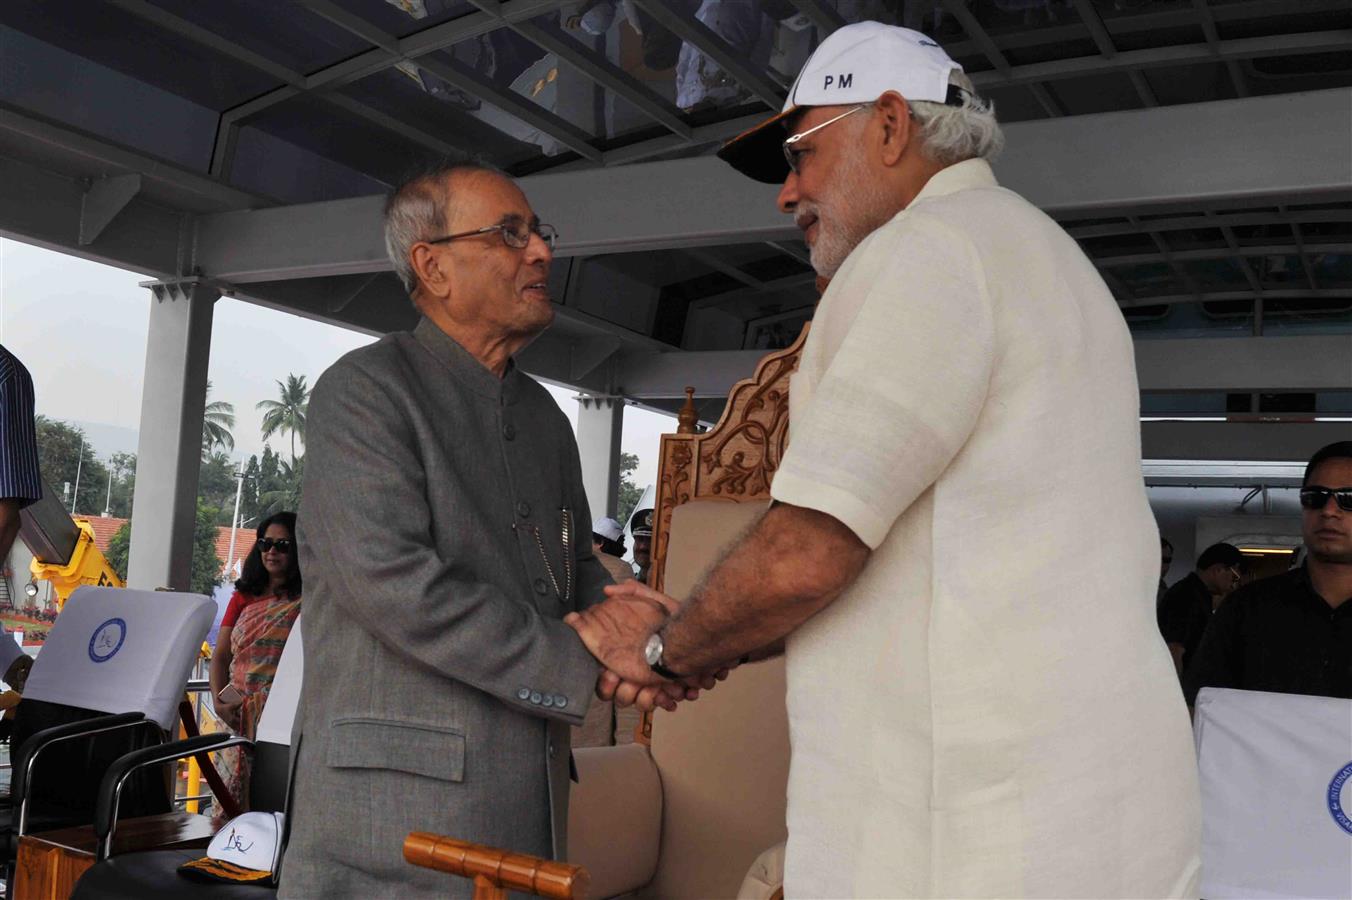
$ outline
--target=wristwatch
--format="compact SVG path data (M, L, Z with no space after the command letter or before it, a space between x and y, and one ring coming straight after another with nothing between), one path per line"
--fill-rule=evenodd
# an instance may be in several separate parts
M685 678L667 667L663 661L664 646L660 631L651 635L645 647L645 659L651 669L659 675L669 680L676 681Z

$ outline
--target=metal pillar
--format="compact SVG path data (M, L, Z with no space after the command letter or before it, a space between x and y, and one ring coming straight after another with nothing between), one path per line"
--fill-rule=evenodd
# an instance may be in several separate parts
M620 397L584 395L578 397L579 403L577 437L584 486L592 516L614 515L617 508L619 478L620 448L623 426L624 400Z
M189 582L201 455L202 430L214 303L220 293L208 285L191 280L144 283L153 293L146 359L128 571L128 587L147 589L163 587L186 591Z

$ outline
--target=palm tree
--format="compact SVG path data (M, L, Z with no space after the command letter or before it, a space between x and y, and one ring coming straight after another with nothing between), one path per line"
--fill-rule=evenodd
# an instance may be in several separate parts
M289 432L291 439L291 457L294 464L296 458L295 447L297 434L304 440L309 391L305 376L288 375L286 383L278 382L280 400L265 400L257 403L255 408L265 411L262 421L262 437L264 442L276 433Z
M262 516L270 515L282 511L295 511L299 509L304 465L304 456L291 462L280 461L278 469L278 481L282 484L279 488L264 492L258 497Z
M231 429L235 426L236 420L232 404L223 400L206 403L202 429L202 450L205 457L214 449L219 448L227 452L234 450L234 441ZM208 380L206 388L206 396L209 397L212 383Z

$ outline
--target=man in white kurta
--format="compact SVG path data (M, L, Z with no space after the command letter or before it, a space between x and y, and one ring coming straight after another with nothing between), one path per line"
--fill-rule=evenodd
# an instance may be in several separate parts
M912 204L856 248L824 294L790 389L790 445L771 489L775 500L831 514L874 550L867 565L847 592L787 640L788 698L792 744L785 885L797 896L908 896L1184 896L1196 875L1197 786L1188 719L1152 614L1159 539L1141 480L1136 382L1131 341L1121 314L1091 264L1060 227L1018 196L998 187L985 161L969 159L936 174Z
M857 179L861 167L827 139L868 146L866 160L904 166L914 112L902 100L971 105L947 89L955 64L921 34L870 23L839 29L809 60L781 116L798 135L783 143L795 153L779 201L802 225L820 273L830 278L790 387L790 444L771 488L776 504L647 646L646 662L665 675L694 673L785 636L791 741L785 891L790 897L1195 897L1200 824L1197 779L1187 713L1153 615L1159 539L1141 479L1137 388L1131 339L1120 312L1090 261L1055 222L997 182L984 159L914 161L918 191L853 243L831 179ZM868 79L915 51L920 75L883 91ZM777 572L820 545L822 554L793 585ZM738 570L760 556L763 587ZM853 543L858 545L858 567L835 567ZM765 171L733 153L730 161L756 178ZM601 660L618 671L628 662L612 653ZM854 94L831 93L848 74ZM841 172L811 169L837 159Z

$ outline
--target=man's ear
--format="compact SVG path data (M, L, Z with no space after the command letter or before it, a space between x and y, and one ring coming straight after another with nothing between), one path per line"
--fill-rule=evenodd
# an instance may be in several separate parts
M913 123L907 101L895 91L888 91L875 102L875 113L878 117L883 129L883 142L881 148L881 161L888 167L896 165L902 157L914 136Z
M425 243L417 243L410 249L410 262L419 283L423 289L434 295L443 294L449 287L448 273L443 268L441 256L432 245Z

